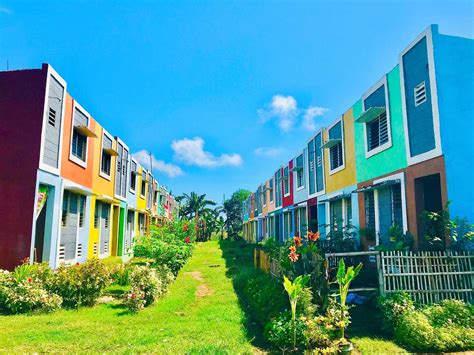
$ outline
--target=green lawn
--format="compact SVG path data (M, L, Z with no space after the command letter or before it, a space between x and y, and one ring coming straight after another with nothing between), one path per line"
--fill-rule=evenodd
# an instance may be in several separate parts
M262 327L257 325L250 307L247 303L240 280L254 277L259 272L252 267L252 247L243 243L226 241L222 242L211 241L197 244L194 254L172 285L168 294L154 305L135 315L129 314L119 302L71 311L60 311L52 314L28 316L0 316L0 353L67 352L154 352L167 353L172 352L185 353L248 353L264 351L267 347L262 334ZM379 326L372 317L373 311L358 306L353 314L353 324L348 332L358 352L366 354L379 353L400 353L405 351L392 342L379 336Z
M28 316L0 316L0 353L13 352L17 353L90 351L97 352L109 351L118 352L170 352L174 351L203 353L230 352L252 352L257 349L252 346L246 335L245 316L240 308L237 296L234 292L231 279L226 276L226 266L217 242L212 241L197 245L193 256L182 270L167 295L153 306L136 315L127 314L120 304L107 304L89 308L82 308L77 311L60 311L53 314Z

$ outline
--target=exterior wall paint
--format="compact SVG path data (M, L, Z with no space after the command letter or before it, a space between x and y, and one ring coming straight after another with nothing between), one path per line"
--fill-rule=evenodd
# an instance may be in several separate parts
M350 185L354 185L356 182L356 173L354 145L354 119L352 109L350 109L342 115L343 125L343 139L344 169L330 175L330 165L329 149L324 149L324 156L325 170L324 168L326 187L326 194L336 191ZM328 140L329 129L323 132L324 141Z
M5 222L0 229L0 268L13 269L24 257L31 257L31 241L35 204L37 173L39 165L47 71L43 66L43 69L4 72L0 72L0 110L1 114L0 135L0 152L2 159L0 159L0 190L2 194L0 201L0 215Z
M297 204L306 201L308 198L308 182L309 176L307 170L307 156L308 156L307 152L307 148L303 148L303 166L304 172L303 170L304 180L304 187L299 189L297 187L297 183L294 184L293 195L294 199L294 203ZM293 177L293 181L297 181L297 172L295 171L296 172L292 172ZM295 161L296 163L296 159L295 157Z
M474 180L474 174L471 167L474 162L474 146L472 142L474 127L474 40L438 34L437 30L433 31L434 53L440 122L441 141L446 167L447 189L451 203L449 207L452 216L467 217L470 223L474 223L474 191L472 187Z
M72 128L74 116L74 101L68 93L65 102L65 113L63 121L63 146L61 154L61 176L67 179L89 188L92 188L92 179L94 164L94 152L97 145L97 141L100 139L100 134L98 139L91 138L87 138L87 163L86 167L81 166L71 160L70 159L70 153L72 142ZM95 132L95 128L96 122L92 119L90 119L89 128Z
M289 195L285 196L283 187L284 183L283 178L281 183L282 185L283 207L284 208L291 206L294 204L293 196L294 182L293 178L293 174L291 171L294 165L293 164L293 160L290 160L288 164L289 172ZM282 170L282 174L284 174L284 167Z
M376 178L381 178L399 173L404 173L405 183L405 190L401 194L405 194L406 202L407 230L414 236L414 243L415 249L417 249L419 240L417 222L419 219L419 212L416 205L415 183L415 179L426 176L436 174L440 174L441 193L442 203L446 205L448 196L446 186L446 176L444 168L444 157L441 156L418 164L413 165L401 170L391 172ZM359 214L359 224L360 228L366 228L366 222L364 194L359 192L358 196ZM362 243L366 249L370 245L375 245L375 241L369 241L364 238L366 237L361 237ZM363 187L372 185L374 178L358 184L359 189Z
M143 168L139 165L138 168L139 173L137 177L136 187L137 191L136 193L137 197L137 202L136 204L137 210L143 213L146 213L146 202L147 188L145 188L144 196L142 198L141 192L142 176L143 172Z
M364 124L360 123L354 123L356 163L357 169L356 168L357 181L358 183L407 167L405 139L403 124L402 106L401 102L400 75L399 67L397 66L387 74L387 83L388 89L391 137L392 145L385 150L366 159L365 150ZM354 105L352 109L354 118L358 118L362 113L362 101L358 100Z

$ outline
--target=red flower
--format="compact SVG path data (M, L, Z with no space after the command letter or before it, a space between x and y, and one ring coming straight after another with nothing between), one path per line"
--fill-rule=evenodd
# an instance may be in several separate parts
M77 266L80 265L79 261L78 263L77 261L75 265Z
M183 228L184 231L187 231L188 229L188 225L184 225Z
M294 243L296 247L300 247L302 244L302 238L300 237L294 237Z
M185 243L190 243L191 239L190 241L190 237L186 237L185 239Z
M299 254L296 254L298 253L292 251L291 253L290 251L289 258L292 262L296 262L298 260L299 256Z
M136 298L136 294L134 293L132 293L130 297L132 298L130 299L135 299Z
M21 262L25 264L29 263L29 257L26 257L20 261L23 261Z
M27 282L30 283L32 282L32 278L30 277L28 277Z
M196 225L195 228L196 231L200 230L199 229L198 225Z

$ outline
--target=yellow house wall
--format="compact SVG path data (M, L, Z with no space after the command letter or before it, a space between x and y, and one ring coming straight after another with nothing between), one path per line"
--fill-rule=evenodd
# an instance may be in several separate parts
M143 212L147 211L146 210L146 206L147 186L146 186L145 190L145 197L141 198L141 192L142 176L143 168L140 166L138 166L139 175L137 177L137 194L136 192L137 198L137 210Z
M114 188L116 165L116 157L112 157L111 164L111 178L108 180L100 176L100 163L102 147L103 128L95 121L95 128L94 132L98 138L96 139L98 148L94 149L93 164L92 191L96 196L92 196L91 201L91 211L90 230L88 248L88 254L89 258L94 257L94 245L96 242L99 249L99 232L98 228L94 228L94 218L97 196L106 196L113 199L114 193ZM114 220L114 215L113 208L111 208L110 223ZM113 139L113 146L116 150L116 141ZM109 245L111 245L110 238L109 234Z
M330 193L342 189L342 188L356 184L355 152L354 145L354 121L352 108L343 114L344 153L344 158L345 168L331 175L330 172L329 153L329 149L324 149L325 175L326 193ZM323 133L324 142L328 140L328 130L326 129Z

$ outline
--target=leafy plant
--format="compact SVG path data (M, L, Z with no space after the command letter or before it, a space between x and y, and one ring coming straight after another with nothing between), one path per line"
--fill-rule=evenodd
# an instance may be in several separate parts
M265 325L265 336L272 345L284 351L292 349L295 349L295 343L300 348L304 348L306 343L305 333L306 327L302 317L298 317L295 321L293 321L291 312L285 311L273 318Z
M347 296L351 282L356 278L360 271L362 267L362 263L359 263L355 269L352 265L346 269L345 263L343 259L340 259L338 269L336 276L336 281L339 287L340 304L341 308L340 310L341 316L340 326L341 340L345 339L345 328L349 325L350 319L344 314L347 310L346 302Z
M387 333L392 334L396 325L401 317L406 311L410 312L415 310L415 306L413 301L407 292L395 292L385 296L379 297L377 306L380 310L382 314L383 328Z
M83 264L78 264L71 266L67 266L61 265L54 273L51 279L46 286L49 291L62 296L64 307L77 307L85 305L89 306L93 305L102 292L105 287L111 282L109 270L100 259L94 258L88 260Z
M296 311L298 300L302 292L304 287L308 282L310 280L310 276L307 275L303 276L300 275L293 280L293 282L289 280L285 275L283 284L286 292L287 292L289 298L291 309L292 320L293 328L293 348L296 348Z

